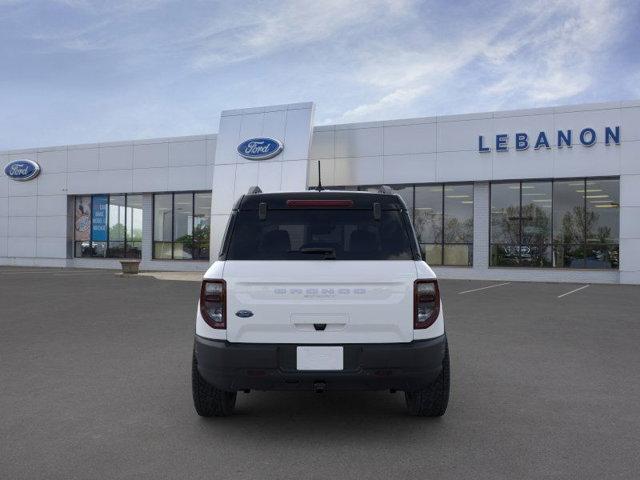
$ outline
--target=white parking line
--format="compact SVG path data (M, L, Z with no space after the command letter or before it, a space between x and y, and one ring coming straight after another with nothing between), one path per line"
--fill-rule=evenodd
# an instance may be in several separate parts
M0 271L0 276L11 275L39 275L44 277L47 276L61 276L84 275L109 274L113 274L117 273L116 271L108 270L96 272L92 271L59 271L31 270L24 271Z
M458 292L458 294L464 294L478 291L493 288L510 284L512 282L504 282L506 283L495 284L487 286L469 290Z
M0 276L11 275L49 275L52 273L48 272L44 273L41 271L11 271L9 272L0 272Z
M113 272L102 273L102 272L98 273L90 272L69 272L67 273L54 273L50 275L55 276L68 276L89 275L107 275L109 274L113 275L117 274Z
M565 293L558 296L557 298L561 298L584 289L590 286L589 284L583 286Z

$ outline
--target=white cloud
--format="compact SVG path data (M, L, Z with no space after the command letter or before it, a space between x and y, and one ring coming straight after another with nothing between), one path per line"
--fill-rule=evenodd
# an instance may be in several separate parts
M564 2L540 1L527 5L517 2L502 15L496 18L488 28L479 20L461 28L458 34L446 39L429 37L425 32L425 40L419 48L407 49L401 41L386 44L384 48L376 46L360 54L363 58L362 66L352 76L371 89L367 101L344 112L339 121L355 121L369 119L375 115L402 115L407 106L422 98L441 95L457 83L472 81L478 88L477 101L483 105L509 102L515 94L523 101L539 105L565 100L585 92L593 82L593 71L597 55L616 38L616 29L622 19L610 1L588 2L573 0ZM472 76L482 74L489 79L474 80ZM463 71L473 66L473 72Z
M538 103L556 102L580 94L589 88L593 80L593 69L596 57L615 37L615 30L621 18L616 12L611 3L607 1L588 2L572 1L559 5L548 2L537 2L529 13L543 12L538 15L535 22L524 26L518 34L511 38L507 38L498 42L498 51L506 45L511 45L511 51L500 58L488 56L494 63L497 72L501 78L484 89L484 94L507 96L516 92L522 92L532 101ZM555 17L563 20L554 22Z
M204 69L261 57L275 52L320 41L339 41L340 32L354 27L363 26L372 27L375 23L401 17L406 14L414 2L407 0L354 0L347 2L343 0L325 0L321 2L302 2L294 0L287 0L276 3L271 9L243 9L244 15L232 15L233 24L215 22L209 27L197 33L194 40L199 46L199 51L193 60L195 68Z
M430 89L427 85L422 87L408 88L401 88L397 89L374 102L360 105L353 109L345 111L340 118L341 121L354 121L363 118L370 118L375 115L378 115L384 112L388 112L400 106L404 106L409 104L413 101L421 96Z
M444 85L462 68L475 58L482 50L486 40L477 37L474 41L463 39L458 42L442 42L420 51L398 51L391 47L377 49L375 57L367 61L362 68L356 71L356 76L361 82L377 90L384 92L381 97L348 110L341 115L340 121L350 122L370 118L374 115L396 116L401 114L403 108L414 102L422 96L436 92L438 88Z
M88 13L101 14L105 14L117 12L126 12L130 13L134 12L147 11L158 7L171 1L172 0L110 0L107 2L98 2L90 0L54 0L55 3L74 9L82 10Z

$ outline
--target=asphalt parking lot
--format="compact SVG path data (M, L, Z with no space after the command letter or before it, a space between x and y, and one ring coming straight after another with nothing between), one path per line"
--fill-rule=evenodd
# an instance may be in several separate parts
M229 419L201 419L193 411L190 388L190 365L194 315L198 283L118 276L114 272L0 267L0 479L204 478L285 478L340 479L344 478L603 479L631 479L640 476L640 286L441 281L452 359L452 392L448 412L442 419L413 418L406 414L402 393L251 393L238 395L237 414Z

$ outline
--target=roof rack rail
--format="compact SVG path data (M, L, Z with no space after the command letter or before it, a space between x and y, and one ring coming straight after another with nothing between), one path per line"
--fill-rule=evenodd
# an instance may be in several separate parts
M252 194L258 194L263 193L259 186L254 186L250 187L247 194L251 195Z
M378 193L383 194L394 194L394 193L391 187L387 185L381 185L378 189Z

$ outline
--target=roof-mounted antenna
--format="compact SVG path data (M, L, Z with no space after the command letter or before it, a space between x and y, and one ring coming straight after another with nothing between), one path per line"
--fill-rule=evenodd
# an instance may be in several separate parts
M317 191L321 191L325 189L322 187L321 178L321 162L319 161L317 162L318 166L318 184L316 188Z

